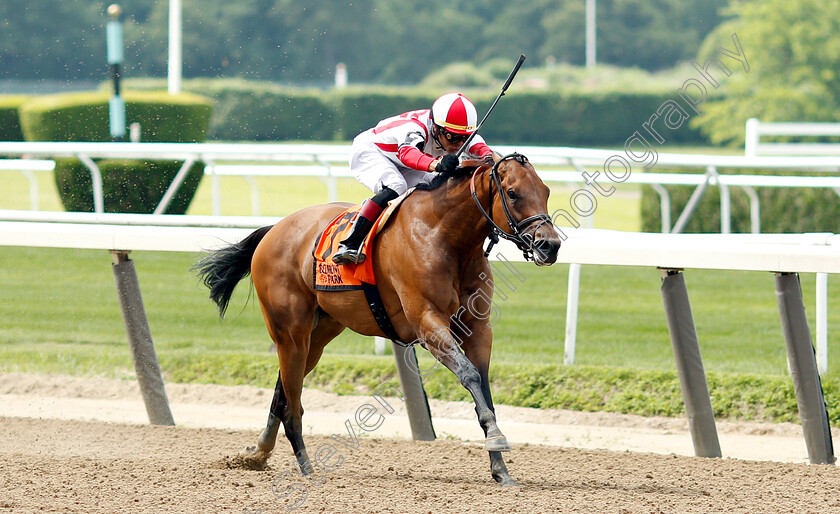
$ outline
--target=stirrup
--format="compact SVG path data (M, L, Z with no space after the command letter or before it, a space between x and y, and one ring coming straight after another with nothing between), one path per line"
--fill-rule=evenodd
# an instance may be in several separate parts
M360 264L364 261L366 256L362 253L362 244L358 248L354 248L344 245L342 242L339 246L336 252L332 257L333 262L340 265L349 264Z

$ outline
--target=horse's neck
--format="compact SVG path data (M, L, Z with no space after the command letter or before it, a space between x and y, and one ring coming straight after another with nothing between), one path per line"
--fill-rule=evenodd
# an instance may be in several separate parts
M446 191L437 191L443 194L443 199L435 203L435 209L438 215L437 231L453 249L468 253L472 250L481 249L484 241L489 234L490 228L489 224L479 210L471 194L470 177L448 185ZM479 200L486 210L489 204L489 193L487 184L483 174L476 178L476 192Z

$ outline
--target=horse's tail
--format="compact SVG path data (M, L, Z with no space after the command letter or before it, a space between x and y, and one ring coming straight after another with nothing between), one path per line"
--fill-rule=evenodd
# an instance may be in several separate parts
M210 298L217 304L221 318L223 318L234 289L238 282L250 274L251 259L259 243L272 227L268 226L258 229L239 242L211 252L192 267L190 271L195 271L199 277L210 290Z

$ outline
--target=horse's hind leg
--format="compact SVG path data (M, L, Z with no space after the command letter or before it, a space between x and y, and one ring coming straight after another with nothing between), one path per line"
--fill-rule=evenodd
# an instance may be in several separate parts
M293 337L291 332L282 330L272 324L271 334L277 343L278 356L280 363L280 369L267 424L258 441L258 449L267 454L273 450L281 422L284 426L285 434L291 445L302 471L308 474L314 472L302 436L302 421L303 409L300 399L302 391L303 378L315 367L322 353L324 346L339 334L345 328L326 315L318 318L310 334L305 334L306 326L297 331L297 338ZM306 345L290 343L291 341L305 341Z
M306 450L302 435L302 421L303 409L301 401L302 387L309 347L309 333L312 326L281 328L273 324L270 331L277 345L281 380L280 389L282 393L276 390L275 398L285 397L285 403L278 401L277 407L283 406L282 413L272 413L282 421L286 436L291 444L296 457L302 471L307 474L315 472ZM272 436L267 425L263 435Z
M277 434L283 417L286 406L286 398L282 383L282 375L278 370L278 376L268 418L266 427L258 439L258 450L267 454L271 452L275 446Z
M282 371L278 371L278 376L270 409L266 426L258 439L257 446L246 447L245 454L253 454L258 457L266 460L276 445L276 439L286 408L287 401L282 382Z
M310 345L306 365L305 376L314 369L321 357L325 346L342 332L346 327L325 313L319 311L319 316L310 336Z

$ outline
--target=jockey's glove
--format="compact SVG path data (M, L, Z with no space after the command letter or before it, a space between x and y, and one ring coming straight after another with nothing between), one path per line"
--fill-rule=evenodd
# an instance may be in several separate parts
M441 158L440 162L436 165L435 171L442 174L452 174L459 165L459 160L457 156L453 154L446 154Z

